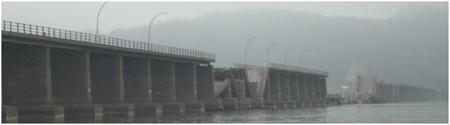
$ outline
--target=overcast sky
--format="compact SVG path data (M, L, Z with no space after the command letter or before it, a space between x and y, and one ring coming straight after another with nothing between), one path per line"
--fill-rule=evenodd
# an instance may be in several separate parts
M168 14L158 16L155 20L155 23L172 19L192 19L210 13L217 11L222 11L227 12L245 9L256 9L261 8L282 9L315 13L327 16L351 16L369 18L384 19L392 16L408 7L417 6L427 6L442 7L442 4L428 3L383 2L303 2L299 1L277 2L210 2L206 1L200 2L158 2L148 1L128 2L110 1L105 5L100 14L99 23L99 28L100 32L107 33L114 29L121 28L130 28L148 25L153 17L160 12L168 12ZM2 20L33 24L84 32L90 30L95 32L98 12L104 2L8 2L2 1Z

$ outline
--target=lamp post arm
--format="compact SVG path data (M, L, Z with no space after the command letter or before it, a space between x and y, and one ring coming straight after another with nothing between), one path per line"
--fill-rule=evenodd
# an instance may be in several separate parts
M168 14L165 12L161 12L156 15L154 17L151 21L149 25L148 34L148 43L150 43L150 33L151 25L156 17L161 14Z
M285 57L285 66L287 66L286 61L287 63L287 54L291 48L292 50L293 47L297 47L295 46L290 47L286 52Z
M99 20L99 16L101 11L104 6L108 1L106 1L101 7L98 13L97 17L97 21L96 34L96 43L98 38L98 34Z
M247 66L247 49L248 45L252 39L256 38L258 37L253 37L247 42L245 50L245 69Z
M301 69L301 60L303 56L303 54L307 52L308 51L310 50L307 50L305 51L301 54L300 60L299 64L300 62L299 66Z
M268 64L269 60L268 62L268 56L270 48L274 45L276 44L280 44L278 42L274 42L276 43L271 44L268 49L267 51L266 58L266 64L268 67L269 63Z

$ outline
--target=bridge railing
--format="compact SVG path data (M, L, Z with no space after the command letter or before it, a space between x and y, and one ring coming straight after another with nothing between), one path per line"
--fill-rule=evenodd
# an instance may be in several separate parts
M245 64L243 64L235 63L235 67L238 68L245 68ZM248 65L247 63L247 68L267 68L265 67L251 65Z
M45 31L46 37L59 38L59 39L72 40L81 42L85 42L104 45L133 49L148 51L155 52L164 53L177 55L194 57L207 59L211 59L215 60L215 54L211 53L198 51L194 50L180 48L161 45L153 44L116 38L112 37L100 36L93 34L79 32L67 30L53 28L49 27L34 25L22 23L7 21L2 20L2 31L6 31L13 32L28 34L42 36Z
M270 63L269 66L271 68L287 70L296 71L304 73L315 74L320 75L324 75L328 76L328 72L312 69L305 68L293 66L286 65L273 63ZM235 67L238 68L245 68L245 64L243 64L235 63ZM247 64L247 68L267 68L265 67L250 65Z
M328 72L312 69L304 68L300 67L292 66L281 64L274 63L270 63L269 66L271 68L286 70L297 71L305 73L313 74L322 75L328 76Z

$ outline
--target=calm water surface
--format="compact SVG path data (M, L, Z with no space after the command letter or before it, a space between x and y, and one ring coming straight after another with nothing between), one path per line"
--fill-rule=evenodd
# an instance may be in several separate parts
M406 103L373 104L342 105L344 106L333 106L318 108L307 108L285 109L272 110L270 109L243 110L239 111L214 111L202 113L187 113L183 115L169 114L165 114L162 116L135 116L135 118L117 117L104 117L102 121L106 123L111 122L151 123L153 122L164 123L245 123L448 123L448 102L410 102Z

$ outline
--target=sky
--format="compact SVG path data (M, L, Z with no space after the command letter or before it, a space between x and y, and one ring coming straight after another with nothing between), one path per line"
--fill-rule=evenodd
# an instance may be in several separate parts
M121 28L130 28L148 25L154 16L161 12L166 12L169 14L162 14L155 18L154 23L163 22L172 19L183 19L190 20L216 11L229 12L241 10L264 8L286 10L302 11L324 15L328 17L333 16L349 16L365 18L384 19L391 17L396 14L409 7L416 6L424 6L443 7L439 4L418 2L417 3L395 2L304 2L298 1L276 2L257 1L243 2L213 2L209 1L191 2L165 2L143 1L131 2L109 1L102 9L99 15L99 32L106 34L114 29ZM31 2L19 1L21 2L6 1L1 2L2 12L2 20L40 25L64 29L84 32L88 31L95 32L97 21L97 16L100 9L104 2L90 2L86 1L82 2L41 2L35 1Z

